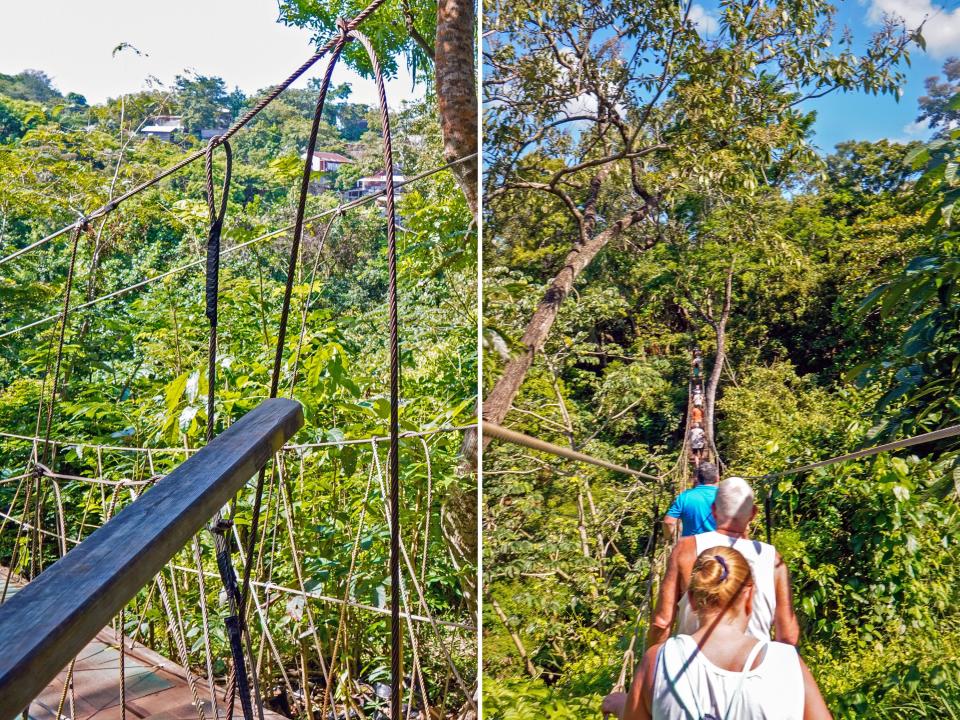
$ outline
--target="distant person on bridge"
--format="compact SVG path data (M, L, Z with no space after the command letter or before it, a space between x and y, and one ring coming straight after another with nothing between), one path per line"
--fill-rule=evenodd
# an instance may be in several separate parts
M712 510L717 492L719 477L718 469L713 463L703 462L697 467L697 484L692 488L680 494L674 499L663 520L668 538L673 539L676 533L678 521L682 523L682 536L686 537L712 530L716 527Z
M703 410L695 405L691 412L691 421L696 424L702 424L704 419Z
M701 461L703 452L705 445L705 434L702 428L702 424L698 422L694 422L690 431L690 444L692 451L694 461L698 466Z
M701 387L697 386L694 390L693 397L693 402L695 407L702 407L704 400L703 392Z
M746 481L738 477L730 477L719 484L712 507L715 527L690 537L685 533L675 546L671 554L648 635L648 646L663 642L668 636L677 617L679 633L693 634L699 626L699 620L688 596L691 574L697 558L705 549L721 545L738 551L746 560L751 568L755 586L748 630L757 639L769 639L773 627L777 641L795 645L799 638L799 625L793 609L791 584L788 568L772 545L748 538L750 524L757 512L752 489Z
M612 693L602 700L601 712L614 714L622 720L773 720L829 720L831 715L811 674L793 646L756 637L748 631L758 593L749 564L739 552L724 545L707 548L695 559L691 569L689 596L697 618L698 630L654 643L645 654L628 693Z
M699 350L694 350L694 356L692 365L692 369L693 377L696 379L700 378L702 374L702 358Z

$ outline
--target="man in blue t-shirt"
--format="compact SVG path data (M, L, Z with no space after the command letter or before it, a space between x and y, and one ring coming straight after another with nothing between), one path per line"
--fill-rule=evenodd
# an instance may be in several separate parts
M719 478L717 467L711 462L701 462L697 469L697 482L696 486L682 493L675 498L663 520L668 538L672 538L676 532L676 527L678 520L682 523L682 536L689 536L711 531L716 529L716 523L711 510L717 493Z

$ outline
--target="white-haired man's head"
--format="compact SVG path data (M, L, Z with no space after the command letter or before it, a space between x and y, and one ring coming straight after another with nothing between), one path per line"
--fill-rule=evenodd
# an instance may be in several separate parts
M718 527L729 526L738 530L744 530L756 514L757 510L754 500L754 494L752 488L743 478L734 476L727 478L719 483L717 493L713 505L713 513Z

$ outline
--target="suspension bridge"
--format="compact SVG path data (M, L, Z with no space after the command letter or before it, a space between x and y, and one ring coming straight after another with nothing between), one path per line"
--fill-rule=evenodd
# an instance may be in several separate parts
M637 668L637 661L643 657L645 635L641 628L650 623L660 580L665 572L667 562L679 536L663 537L661 533L663 514L672 499L692 484L690 437L694 414L694 389L704 372L694 373L694 362L691 358L687 394L687 406L679 429L683 438L676 461L669 469L658 475L647 473L543 440L488 421L482 421L482 432L497 440L514 444L573 463L586 463L633 478L637 484L630 491L631 496L638 487L644 487L653 493L653 508L650 534L642 554L647 558L648 568L643 597L636 610L632 633L622 659L620 670L611 692L622 692L626 690ZM782 478L890 452L960 436L960 424L782 470L772 471L761 476L745 475L746 479L754 482L758 498L762 498L763 511L757 520L762 524L767 542L772 543L775 521L772 501L775 490L775 481ZM702 460L716 462L718 458L713 454L712 443L707 442ZM520 645L518 651L532 675L533 665ZM507 618L498 610L501 621L506 624Z
M62 228L1 258L2 266L70 234L69 261L61 310L0 333L0 339L53 323L34 435L0 433L0 444L19 469L0 482L15 487L11 502L0 514L0 533L14 533L9 567L0 571L0 634L7 648L0 656L0 718L233 718L268 720L284 716L265 708L273 701L280 713L338 719L361 715L364 701L378 703L389 717L445 717L462 710L450 698L459 696L465 713L476 715L475 692L448 648L454 643L476 645L474 618L440 618L426 600L430 512L434 497L432 452L439 443L455 443L475 425L437 427L400 433L396 223L394 170L389 112L380 62L370 40L358 29L385 1L374 0L359 15L338 21L336 35L204 148ZM208 325L207 442L202 448L156 448L98 444L54 436L68 325L73 314L203 265ZM299 402L280 397L281 383L289 377L288 396L294 395L315 274L300 313L301 328L293 358L285 356L294 285L306 226L325 218L320 244L344 212L384 197L388 271L389 420L387 436L302 444L291 442L305 421ZM92 222L104 219L126 201L202 158L205 168L209 226L205 257L76 305L71 304L80 241ZM327 59L308 141L295 219L290 225L230 247L220 247L233 166L230 139L323 57ZM268 399L239 418L220 419L221 431L216 433L219 272L222 257L255 243L288 234L292 237ZM310 217L305 216L312 158L331 77L344 48L355 41L366 51L378 90L386 183L383 191ZM310 584L298 530L321 509L331 512L346 505L358 509L359 517L348 536L336 539L349 564L341 595L325 594ZM390 650L389 685L359 682L347 619L357 613L383 622ZM360 498L320 491L304 477L319 470L325 449L353 446L367 471L366 491ZM371 550L372 524L387 526L389 595L376 604L358 602L354 592L358 559ZM401 506L410 502L401 485L401 452L404 470L422 471L426 477L425 514L405 508L415 524L401 532ZM422 660L439 654L446 677L431 682L442 694L429 693ZM95 472L74 474L62 459L67 451L95 458ZM220 149L226 162L219 202L213 180L214 156ZM474 158L475 153L407 179L410 184ZM238 506L249 510L249 525L233 522ZM318 607L336 607L335 621L318 617Z

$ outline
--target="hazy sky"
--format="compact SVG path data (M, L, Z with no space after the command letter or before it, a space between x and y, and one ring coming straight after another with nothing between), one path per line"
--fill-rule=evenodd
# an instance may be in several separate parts
M145 87L145 79L152 75L167 84L186 70L223 77L230 89L238 85L247 95L283 80L313 52L309 31L279 25L276 0L35 0L31 2L5 2L0 27L0 72L10 74L30 68L46 71L61 92L78 92L94 103ZM376 103L375 85L343 67L335 71L334 82L351 82L354 88L351 101ZM412 90L409 73L402 67L398 77L387 84L391 105L398 106L403 99L423 95L423 84ZM128 50L112 58L112 49L126 41L148 56L139 58ZM323 74L323 59L293 86L304 87L307 79Z

